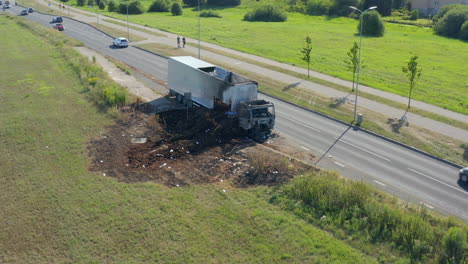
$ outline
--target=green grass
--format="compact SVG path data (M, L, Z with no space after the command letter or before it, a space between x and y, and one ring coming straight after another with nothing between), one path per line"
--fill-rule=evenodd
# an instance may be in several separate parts
M386 35L381 38L363 38L362 47L362 57L365 67L361 74L361 83L370 86L404 96L408 94L408 82L401 69L412 55L418 55L423 71L421 79L414 92L414 99L426 102L468 115L468 86L465 63L468 59L468 53L462 51L466 49L467 42L436 36L431 29L397 24L386 24ZM247 22L242 20L244 14L260 2L253 1L244 1L240 7L215 9L224 18L201 18L201 38L206 41L283 62L305 67L307 66L300 58L299 50L304 45L306 36L311 36L313 48L311 68L317 71L341 78L351 80L351 74L345 66L346 53L351 47L354 41L359 41L357 30L357 21L349 18L333 18L310 16L290 12L286 23ZM197 11L191 8L185 8L182 16L175 17L167 13L148 13L130 16L129 21L194 38L198 37ZM103 12L103 14L125 20L125 15ZM144 6L149 6L151 0L142 1Z
M126 184L87 170L89 163L86 148L89 139L98 137L105 127L114 121L108 115L102 114L82 93L85 88L74 70L70 69L57 48L37 35L32 34L9 19L0 15L0 31L4 45L9 47L9 52L4 54L0 66L3 78L0 84L1 103L0 120L0 143L2 147L0 154L0 231L0 262L5 263L235 263L378 263L374 258L368 256L295 216L266 201L269 192L268 188L234 189L228 186L206 185L171 189L154 183ZM221 192L222 188L228 189L227 193Z
M463 142L420 128L404 127L395 132L391 128L392 123L388 123L388 118L380 114L364 109L359 109L360 113L364 114L365 120L361 127L395 140L422 150L431 154L462 165L467 165L468 160L465 154L466 147ZM214 64L233 71L259 82L261 91L313 110L318 111L327 115L349 123L353 122L353 108L346 104L333 106L333 101L328 97L316 94L312 91L299 88L290 89L285 91L282 89L289 84L282 83L262 75L256 75L244 68L240 68L210 59L208 56L203 59ZM143 44L138 46L165 56L186 56L188 55L197 56L188 52L184 49L175 48L164 44L151 43L149 44ZM451 121L446 118L432 115L426 112L419 113L419 109L416 113L442 121L462 128L466 128L466 124L459 122ZM368 94L369 98L378 99Z

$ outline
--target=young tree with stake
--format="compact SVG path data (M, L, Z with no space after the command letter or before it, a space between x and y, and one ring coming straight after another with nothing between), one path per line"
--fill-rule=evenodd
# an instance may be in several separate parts
M348 63L348 69L351 70L352 70L353 76L352 87L352 91L350 92L354 92L355 86L355 78L359 64L358 50L359 50L358 44L355 42L354 41L353 47L349 50L347 54L349 58L349 59L344 61L347 65Z
M308 79L310 76L310 64L311 58L310 54L312 50L311 39L308 35L306 38L306 45L299 51L304 55L300 58L309 64L308 65Z
M410 82L409 100L407 109L405 113L406 114L410 108L411 97L412 95L412 91L416 85L416 84L420 77L421 76L422 68L418 67L418 61L417 63L418 55L417 57L416 55L411 57L407 65L402 67L402 71L406 74Z

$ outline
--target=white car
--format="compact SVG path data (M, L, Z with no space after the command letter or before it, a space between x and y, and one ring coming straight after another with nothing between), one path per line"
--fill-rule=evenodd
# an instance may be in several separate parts
M459 173L459 177L460 181L464 183L468 183L468 167L467 167L460 169Z
M122 38L118 38L114 39L113 44L116 47L128 47L129 43L127 39L120 37Z

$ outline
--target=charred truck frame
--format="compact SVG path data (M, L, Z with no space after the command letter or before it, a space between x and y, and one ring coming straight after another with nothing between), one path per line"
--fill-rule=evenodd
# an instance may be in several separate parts
M238 118L240 127L247 132L249 137L257 141L261 142L267 139L273 129L275 120L275 110L273 104L264 100L257 100L258 90L258 83L242 76L198 59L188 56L182 56L178 57L170 57L168 61L168 84L171 96L176 96L178 102L190 107L194 105L199 105L212 110L215 106L215 102L218 101L230 106L231 112L227 113L232 116Z

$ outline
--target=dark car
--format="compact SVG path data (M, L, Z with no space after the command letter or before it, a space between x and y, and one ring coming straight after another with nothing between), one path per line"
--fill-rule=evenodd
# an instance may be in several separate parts
M33 13L34 11L35 10L31 7L30 6L27 10L28 13Z
M459 177L460 181L464 183L468 183L468 167L467 167L460 169L459 173Z
M52 22L53 23L62 23L63 22L63 18L59 16L55 16L57 17L53 17Z
M59 23L58 23L54 25L53 28L58 30L59 31L64 31L64 27L63 24Z
M28 15L28 11L26 10L22 10L20 14L20 15L25 16L23 15Z

